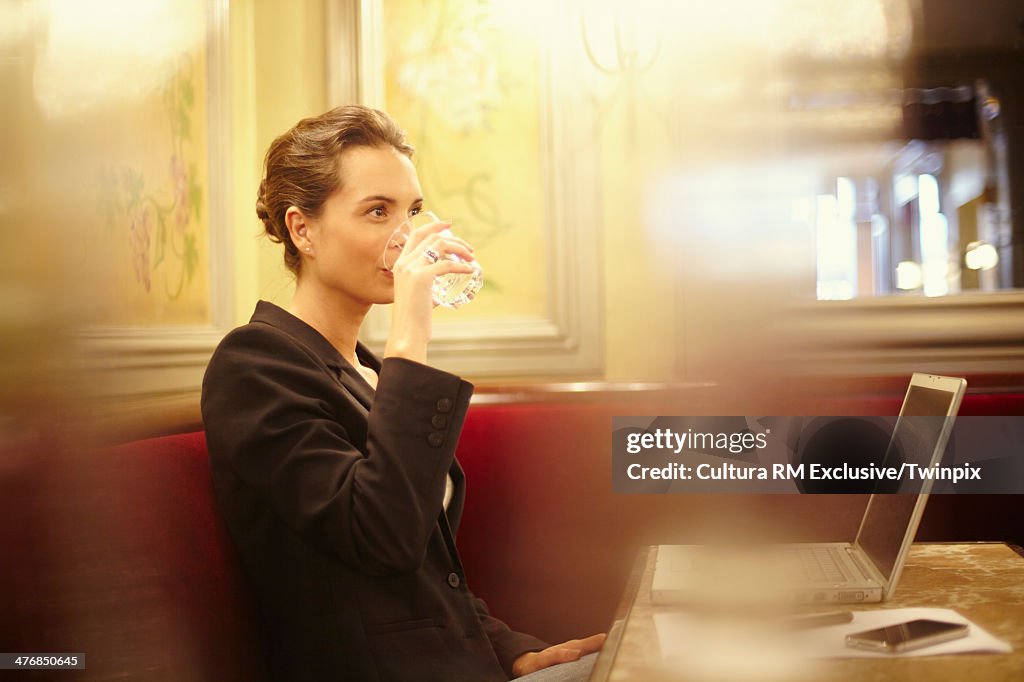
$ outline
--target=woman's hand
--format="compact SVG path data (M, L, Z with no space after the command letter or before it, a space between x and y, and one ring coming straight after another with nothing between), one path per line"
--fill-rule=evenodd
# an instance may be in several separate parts
M452 273L470 273L474 271L470 265L447 258L450 253L466 261L473 261L472 248L464 241L451 235L439 234L450 228L450 223L435 222L416 229L410 233L402 252L393 268L395 297L393 306L391 331L384 353L384 357L402 357L425 364L427 347L431 334L431 315L434 305L432 297L433 282L436 277Z
M519 677L559 664L577 660L583 656L600 650L606 638L606 633L599 633L583 639L576 639L552 646L539 652L528 652L518 657L513 664L512 670L514 677Z

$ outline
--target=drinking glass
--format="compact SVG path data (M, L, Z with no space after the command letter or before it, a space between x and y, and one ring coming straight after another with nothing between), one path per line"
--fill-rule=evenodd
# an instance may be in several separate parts
M446 254L441 257L460 263L464 262L475 269L470 273L452 273L439 276L434 279L432 290L432 297L435 305L452 309L456 309L472 301L476 296L483 284L482 268L475 260L466 261L453 254ZM428 211L421 211L405 220L389 237L383 256L383 262L386 269L392 270L405 245L411 231L420 227L441 221L436 215ZM439 233L444 237L454 236L449 228Z

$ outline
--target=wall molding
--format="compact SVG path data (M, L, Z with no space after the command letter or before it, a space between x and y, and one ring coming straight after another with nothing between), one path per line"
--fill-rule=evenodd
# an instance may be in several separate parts
M1005 291L931 298L894 296L840 301L820 301L800 306L795 310L799 327L810 341L801 345L801 349L809 353L809 370L839 375L868 374L880 376L905 375L915 370L948 374L993 373L1022 373L1024 367L1024 291Z

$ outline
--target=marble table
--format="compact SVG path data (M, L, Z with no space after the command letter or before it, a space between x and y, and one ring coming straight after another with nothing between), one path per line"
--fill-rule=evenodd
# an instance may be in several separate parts
M948 682L983 679L987 682L1024 680L1024 558L1018 548L1001 543L931 543L913 545L900 582L892 598L881 605L827 606L819 610L919 607L952 608L1013 646L1011 654L970 654L884 659L832 659L817 665L808 675L786 676L790 679L834 680L874 682L898 680ZM606 645L600 655L590 678L592 682L648 681L694 679L664 670L653 618L654 613L673 608L651 604L649 596L656 549L650 548L641 553L625 590ZM776 679L771 674L749 676L744 672L744 679ZM728 680L731 674L727 672L705 678Z

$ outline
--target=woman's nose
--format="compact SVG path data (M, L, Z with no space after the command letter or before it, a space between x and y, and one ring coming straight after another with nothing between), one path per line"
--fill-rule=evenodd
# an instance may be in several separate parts
M384 267L388 270L392 270L398 258L401 254L408 238L408 230L403 231L400 227L394 231L389 237L384 249L383 258Z
M394 232L403 234L407 236L410 234L412 228L408 217L404 217L395 227Z

